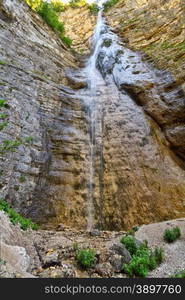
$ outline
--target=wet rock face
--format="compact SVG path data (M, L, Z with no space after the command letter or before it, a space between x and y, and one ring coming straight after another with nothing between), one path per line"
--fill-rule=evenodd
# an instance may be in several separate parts
M142 59L150 62L158 68L170 71L173 75L172 77L167 71L161 72L156 72L153 79L148 79L154 83L154 86L148 86L148 80L146 83L140 68L138 76L142 79L133 83L123 79L124 75L123 71L121 71L123 82L119 82L120 87L128 91L134 98L136 102L143 106L146 111L163 129L168 140L171 144L172 149L182 158L185 159L184 150L184 133L185 99L185 61L184 57L185 53L185 39L184 18L184 2L180 0L159 1L155 4L153 0L145 1L124 1L120 0L117 5L111 8L107 15L107 19L109 23L121 38L126 45L134 50L138 50L146 54Z
M110 32L108 35L109 39L109 43L108 48L104 43L107 39L107 34L104 34L103 42L97 60L97 66L105 79L108 80L108 77L112 74L115 83L120 91L126 91L138 105L142 106L146 113L155 120L160 127L161 127L172 147L180 157L185 158L184 153L185 150L184 145L184 131L185 125L184 121L185 111L185 94L182 87L178 84L170 73L166 71L161 71L144 62L141 55L122 47L124 46L114 45L115 35Z
M111 31L102 31L100 38L96 60L96 65L100 72L102 77L95 73L96 79L96 93L93 97L94 108L96 112L94 164L94 189L95 227L120 230L122 228L127 229L134 225L172 218L173 215L184 216L184 203L185 191L183 182L185 178L184 167L184 162L173 153L170 148L176 149L176 154L182 158L183 152L183 142L182 137L185 111L184 100L184 94L181 88L175 85L170 73L157 70L147 63L142 61L142 57L137 53L127 49ZM181 126L181 137L178 141L179 145L171 133L177 125L181 124L178 128L178 133Z
M185 39L184 16L184 1L180 0L173 0L165 1L161 0L157 1L150 0L146 1L126 0L120 0L117 4L110 9L106 14L108 22L126 43L130 47L134 50L138 50L147 54L146 59L155 62L158 68L165 69L171 71L178 83L184 83L185 73L185 64L184 53Z
M83 227L84 218L78 222L75 215L76 205L80 216L85 215L85 173L86 148L85 144L86 136L86 127L81 102L73 91L67 87L68 81L64 70L70 67L77 68L77 62L70 52L38 15L31 11L24 2L16 0L12 1L4 0L0 7L0 22L1 28L0 37L1 41L0 56L0 98L7 101L0 111L4 115L2 122L7 122L1 131L1 160L0 164L1 172L1 197L6 199L22 214L33 218L36 222L53 224L68 221L72 225L73 221Z

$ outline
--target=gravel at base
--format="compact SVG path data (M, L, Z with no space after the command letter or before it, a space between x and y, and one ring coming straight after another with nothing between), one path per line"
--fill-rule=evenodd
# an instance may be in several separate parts
M185 269L185 218L180 219L158 223L150 224L141 226L136 234L136 238L143 240L148 240L148 246L153 248L157 246L163 248L165 253L165 259L163 263L156 269L150 272L148 276L149 277L159 278L163 278L167 277L168 278L174 275L175 273ZM165 242L163 238L163 234L165 229L174 227L175 226L179 226L181 230L181 238L174 242L169 244Z

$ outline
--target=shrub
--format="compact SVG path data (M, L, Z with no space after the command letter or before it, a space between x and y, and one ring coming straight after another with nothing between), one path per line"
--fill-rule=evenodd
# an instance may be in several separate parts
M61 36L61 38L65 44L69 47L73 46L72 45L72 41L69 37L63 36Z
M119 0L109 0L103 4L104 10L104 11L108 11L108 9L115 5L117 3L118 3Z
M26 177L23 175L22 174L19 178L19 180L22 184L23 183L26 181Z
M123 238L119 241L124 245L125 245L126 249L130 252L131 255L134 255L136 253L137 249L137 247L135 239L133 236L128 235L128 236L121 237Z
M0 60L0 65L5 65L8 64L4 61Z
M154 256L157 263L157 264L161 264L164 260L164 250L160 247L161 248L156 247L153 253Z
M1 143L3 144L0 144L0 152L9 151L10 151L14 152L16 148L17 149L22 143L22 142L18 140L5 140Z
M159 248L155 248L154 252L153 250L152 252L149 248L147 248L146 244L142 244L144 245L141 245L133 256L129 264L124 264L123 266L123 270L131 277L135 276L146 277L148 274L149 270L153 270L154 269L163 261L164 255L163 249Z
M76 253L76 259L80 266L84 268L88 268L92 267L95 262L95 254L94 250L90 249L83 249L81 250L77 250Z
M8 115L3 113L1 114L0 115L0 119L2 119L3 120L8 118Z
M0 124L0 131L4 129L4 128L8 126L8 122L6 121L1 123Z
M144 249L146 250L139 250L134 256L133 254L132 260L128 263L130 264L125 264L123 267L124 271L131 277L135 276L134 275L142 277L146 277L148 273L149 267L148 269L149 263L149 255L148 250Z
M47 2L42 2L42 4L38 7L37 11L38 13L51 28L58 33L64 33L64 24L62 23L58 20L58 16L54 9L53 8L52 4Z
M70 7L75 8L82 7L86 5L86 0L70 0L69 3Z
M179 238L180 238L181 234L180 228L177 226L171 229L166 229L164 232L164 236L163 234L164 239L166 242L171 243L173 242Z
M96 14L98 13L100 9L97 4L93 3L89 5L88 6L88 7L91 13Z
M33 9L31 10L35 10L41 5L42 1L43 0L25 0L25 1L28 5L29 6Z
M32 222L30 219L22 217L22 216L13 209L10 206L4 199L0 199L0 210L2 210L8 215L10 220L12 224L17 225L15 224L20 224L21 229L25 230L29 228L30 228L34 230L38 230L38 225Z
M57 13L64 12L66 9L66 5L64 4L59 0L51 0L51 5L52 3L53 8Z
M65 44L69 47L71 46L72 42L68 37L65 37L65 30L64 25L63 23L59 21L59 16L60 12L65 10L66 6L59 1L57 0L52 0L51 2L47 2L42 0L25 0L30 7L37 12L50 27L57 33L61 40L63 40Z
M0 99L0 108L5 108L3 107L7 108L7 102L6 104L7 100L3 99Z

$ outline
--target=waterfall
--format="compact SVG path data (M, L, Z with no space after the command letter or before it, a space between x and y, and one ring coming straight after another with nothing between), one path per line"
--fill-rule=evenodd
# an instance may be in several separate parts
M87 229L88 231L92 230L94 223L94 189L95 181L94 183L95 171L96 149L96 144L97 110L96 96L98 95L98 82L102 80L102 78L99 72L96 67L96 62L99 51L99 48L102 42L100 38L102 31L104 27L104 21L102 15L102 9L100 9L97 19L97 25L96 25L92 39L92 54L87 62L84 72L85 71L88 84L88 96L87 103L88 107L89 125L89 133L90 137L89 144L90 151L89 172L89 191L87 205Z
M164 105L161 101L161 95L168 102L171 96L170 92L161 90L160 83L164 76L164 72L157 70L143 60L140 54L129 49L111 29L106 23L100 8L97 19L97 23L92 39L92 52L81 75L87 80L87 88L81 91L81 95L85 102L88 114L89 133L89 149L87 171L88 186L86 208L87 227L88 232L95 228L105 228L110 230L124 228L128 228L133 224L153 220L159 213L162 220L164 213L160 211L161 203L165 207L167 201L171 201L171 190L166 188L166 181L170 182L176 192L176 184L182 181L178 179L179 173L184 179L184 174L175 163L166 149L159 142L163 133L159 131L158 125L153 122L164 111ZM143 110L148 111L148 115L155 116L152 121ZM159 203L155 213L154 203ZM179 95L176 91L177 102Z

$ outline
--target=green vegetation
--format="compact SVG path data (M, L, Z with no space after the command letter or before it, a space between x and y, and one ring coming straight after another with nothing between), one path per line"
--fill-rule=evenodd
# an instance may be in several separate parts
M79 250L79 248L76 252L76 259L78 263L81 267L86 268L84 269L92 267L95 262L95 255L96 255L94 251L95 250L89 249L85 249Z
M32 140L33 142L33 137L27 137L23 139L10 140L6 140L2 141L2 143L0 145L0 153L3 153L7 151L15 152L17 148L21 145L23 145L31 142Z
M73 8L76 8L85 6L87 4L86 1L87 0L70 0L69 2L69 6Z
M0 108L8 108L9 107L7 103L7 100L3 99L0 99Z
M31 136L29 136L25 138L24 141L26 143L32 142L33 141L33 137Z
M180 238L181 234L180 228L177 226L171 229L166 229L164 232L164 236L163 234L164 239L166 242L171 243L173 242L179 238Z
M171 44L170 43L166 41L162 43L161 46L162 49L167 49L172 48L175 46Z
M93 4L88 5L88 7L91 13L96 14L99 12L99 8L97 4L95 3L91 3Z
M0 65L5 65L8 64L4 61L0 60Z
M0 199L0 210L4 211L9 217L11 222L15 225L18 224L20 224L21 229L25 230L29 228L33 229L34 230L38 230L38 225L33 223L30 219L22 217L22 216L13 209L10 206L4 199Z
M0 119L4 120L5 119L9 116L8 115L3 113L1 114L0 115Z
M8 122L7 121L0 123L0 131L2 131L6 126L7 128Z
M130 253L132 255L136 254L138 248L136 244L135 238L134 237L130 235L127 235L123 237L120 241L123 245L125 245L126 248Z
M104 10L105 11L109 11L107 10L113 6L118 3L119 0L108 0L107 2L103 4Z
M3 144L0 144L0 152L10 151L14 152L22 143L20 140L5 140L1 143Z
M61 3L63 2L52 0L54 1L48 2L47 2L43 0L25 0L28 5L40 15L43 19L56 33L65 44L69 47L71 47L72 41L70 38L65 36L65 32L64 23L60 22L59 20L59 16L60 12L65 10L65 5Z
M23 183L26 181L26 177L23 175L22 174L19 178L19 180L22 184Z
M150 250L147 246L140 246L132 257L131 261L127 264L123 264L123 269L130 277L137 276L142 277L146 277L148 274L149 270L152 270L156 268L164 259L164 252L162 248L155 248L155 250L154 251Z
M51 0L51 2L55 11L58 13L62 12L66 10L66 6L63 2L62 4L62 1L58 0Z
M179 272L172 276L172 278L185 278L185 270L183 270Z
M149 249L146 240L142 243L138 243L134 236L132 235L125 235L121 240L121 242L126 248L130 253L132 257L131 261L127 264L123 264L123 270L131 277L135 276L146 277L149 271L155 269L164 259L164 252L162 248L157 247L153 250Z

